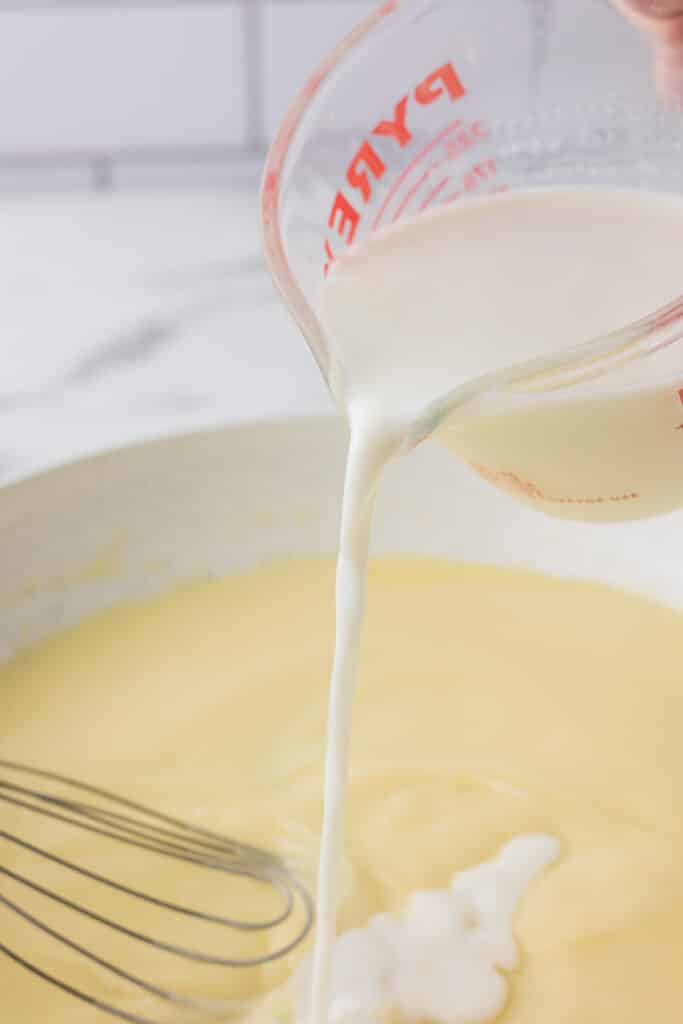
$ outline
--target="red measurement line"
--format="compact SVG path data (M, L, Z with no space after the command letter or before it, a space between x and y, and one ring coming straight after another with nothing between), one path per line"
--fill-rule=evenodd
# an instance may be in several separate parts
M430 191L420 207L420 211L424 211L429 205L431 205L441 192L450 182L450 176L446 176Z
M420 188L428 178L431 172L431 168L426 171L422 175L411 189L407 193L397 210L392 219L392 223L396 223L400 218L404 211Z
M381 206L373 223L372 230L376 230L380 224L388 206L395 196L397 192L409 175L419 163L455 129L462 127L462 119L457 119L447 126L440 134L422 149L406 167L396 180Z
M648 355L654 354L667 348L676 343L680 342L683 337L683 332L679 332L671 338L667 338L658 344L648 349ZM673 321L663 321L663 325L669 322L675 322ZM658 328L661 325L657 324ZM680 397L680 391L678 396ZM683 397L681 399L683 402Z

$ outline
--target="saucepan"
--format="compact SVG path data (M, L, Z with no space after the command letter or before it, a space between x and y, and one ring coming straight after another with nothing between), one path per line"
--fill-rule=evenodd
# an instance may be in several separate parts
M184 582L226 575L284 556L333 554L336 545L346 438L343 422L332 419L290 419L174 437L104 453L0 488L0 663L35 642L105 608L158 595ZM675 607L683 606L683 578L679 562L680 516L605 526L551 519L493 489L436 442L429 441L390 466L380 488L373 552L433 556L467 562L527 568L557 576L601 581L657 598ZM89 777L89 759L97 759L96 732L83 738L83 778ZM42 765L44 751L26 751L26 760ZM49 717L50 706L42 704L26 713ZM92 670L96 686L99 658L94 650ZM121 758L126 757L126 736L121 735ZM454 600L452 621L457 629L458 608ZM324 692L328 679L320 678L320 693Z

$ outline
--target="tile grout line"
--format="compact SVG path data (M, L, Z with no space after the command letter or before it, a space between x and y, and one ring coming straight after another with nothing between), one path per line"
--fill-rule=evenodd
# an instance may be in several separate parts
M265 119L265 92L263 38L263 8L261 0L243 0L242 11L244 34L243 54L245 83L246 129L245 143L247 151L253 153L262 152L266 142Z
M285 5L292 0L197 0L198 5L236 7L240 10L242 19L242 44L245 128L243 141L233 147L226 146L225 159L229 157L227 150L232 150L232 156L243 159L262 158L268 142L268 133L266 123L266 87L264 41L264 14L267 2L275 8ZM158 8L192 6L193 0L0 0L0 20L3 13L18 9L25 13L84 7L95 9L142 7ZM76 154L66 154L67 163L81 167L89 177L90 187L99 190L109 190L117 184L117 173L121 165L125 165L130 154L120 153L115 148L104 152L80 153L80 159L75 159ZM19 173L21 167L46 169L52 165L54 169L64 161L60 153L39 155L16 153L0 154L0 173L11 169L12 164ZM161 162L173 164L182 154L183 147L179 146ZM188 159L191 164L204 162L198 154L188 147ZM325 0L297 0L304 4L325 4ZM341 0L342 4L354 0ZM4 191L0 182L0 192Z

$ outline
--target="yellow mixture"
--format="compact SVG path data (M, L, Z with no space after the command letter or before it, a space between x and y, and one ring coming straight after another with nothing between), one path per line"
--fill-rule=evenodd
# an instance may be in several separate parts
M527 894L516 926L523 956L504 1024L679 1024L683 1013L683 635L680 613L604 588L510 571L461 567L433 561L394 559L374 562L355 719L342 928L363 924L378 909L396 910L414 888L445 887L455 871L490 857L512 836L541 831L562 838L565 856ZM147 604L117 609L47 641L0 669L1 756L77 775L201 824L276 849L295 861L309 884L314 878L320 822L327 682L333 641L333 564L292 560L223 581L199 583ZM37 909L74 937L155 980L214 996L265 993L276 1011L286 1003L278 989L302 952L275 967L235 973L191 966L106 937L3 880L2 893ZM213 909L251 914L267 898L240 884L175 874L177 867L152 863L111 845L97 848L98 869ZM71 967L71 957L0 909L1 941L128 1010L165 1021L193 1020L91 967ZM0 957L2 1020L14 1024L91 1024L103 1018ZM15 812L11 827L73 859L93 857L91 840ZM87 900L83 883L33 861L3 841L2 861ZM187 924L152 916L135 922L152 930L163 920L166 938L192 941ZM106 909L124 919L131 910L121 897L110 897ZM215 932L203 932L198 944L216 948Z

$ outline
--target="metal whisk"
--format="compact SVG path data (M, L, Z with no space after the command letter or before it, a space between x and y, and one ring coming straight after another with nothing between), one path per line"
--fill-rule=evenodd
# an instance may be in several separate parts
M222 875L238 876L271 887L281 902L277 913L264 920L242 920L210 913L158 897L104 875L33 842L14 831L0 830L0 838L20 849L29 862L35 859L86 879L90 882L165 912L237 932L265 933L300 918L294 933L262 955L241 958L219 956L163 941L85 906L35 879L0 863L0 874L22 888L47 899L47 906L58 905L130 940L133 955L137 942L171 957L227 968L257 967L285 956L303 941L312 927L313 905L309 893L277 856L176 819L86 783L10 761L0 760L0 801L17 809L22 815L28 812L104 839L217 873L215 882L218 896ZM154 984L98 955L20 904L0 892L0 904L63 948L148 994L187 1010L225 1014L228 1004L195 999ZM133 1024L159 1024L151 1018L130 1012L90 995L0 941L0 951L37 977L105 1013Z

